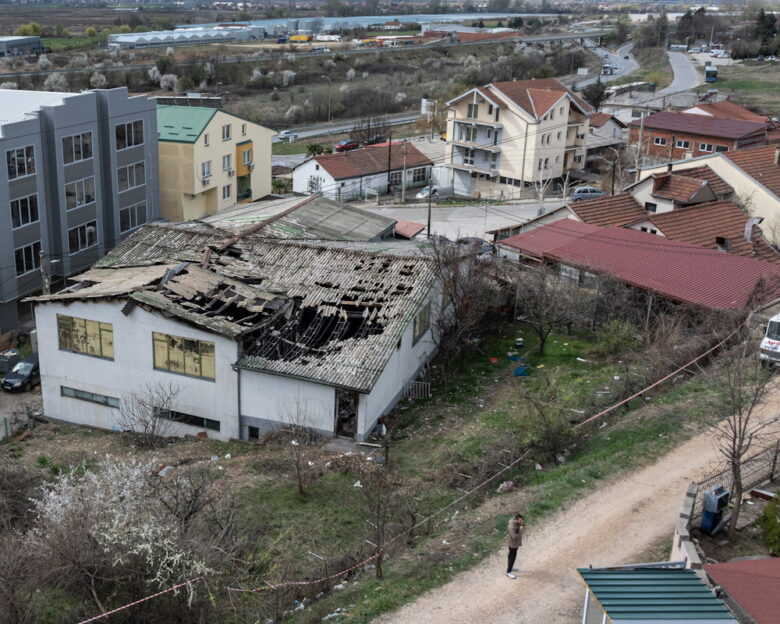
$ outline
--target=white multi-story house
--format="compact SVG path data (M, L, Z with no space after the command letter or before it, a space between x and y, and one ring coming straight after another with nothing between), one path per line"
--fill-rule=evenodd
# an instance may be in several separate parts
M535 182L561 178L570 170L583 169L585 161L585 144L592 107L557 80L547 79L495 83L472 89L448 102L446 164L453 172L453 189L456 194L494 197L515 195L520 190Z
M337 243L270 240L253 232L231 238L227 232L203 225L184 229L167 223L142 227L63 292L35 298L44 410L48 418L113 430L130 428L123 409L134 393L161 385L175 395L166 412L172 435L205 433L219 439L257 439L267 431L289 424L311 428L325 434L365 439L381 416L390 411L435 351L436 288L432 260L411 243Z

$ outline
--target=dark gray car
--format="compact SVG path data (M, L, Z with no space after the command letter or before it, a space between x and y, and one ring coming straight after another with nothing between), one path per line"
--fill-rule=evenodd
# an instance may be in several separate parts
M38 357L37 353L24 358L16 364L12 370L5 375L2 384L3 390L8 391L28 391L40 382L40 374Z

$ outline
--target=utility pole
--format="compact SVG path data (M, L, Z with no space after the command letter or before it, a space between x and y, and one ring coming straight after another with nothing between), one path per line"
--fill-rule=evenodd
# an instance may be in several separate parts
M611 189L611 195L615 196L614 195L615 181L615 177L617 160L616 158L612 163Z
M429 175L428 197L427 222L427 238L430 239L431 237L431 222L432 200L433 191L432 180L432 176Z
M44 252L42 248L39 253L39 267L41 278L42 293L45 295L50 295L50 281L45 261Z
M389 132L388 151L387 174L387 193L389 194L391 191L391 175L392 153L392 131Z
M641 174L642 158L642 154L643 132L644 128L645 112L640 110L640 121L639 140L637 148L637 162L636 181L639 181Z
M402 204L406 204L406 181L407 159L407 142L404 138L403 147L403 163L401 185L401 198Z

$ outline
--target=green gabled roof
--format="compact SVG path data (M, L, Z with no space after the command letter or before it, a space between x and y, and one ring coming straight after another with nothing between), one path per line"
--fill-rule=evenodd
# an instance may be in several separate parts
M693 570L678 568L635 568L631 569L578 569L579 573L594 596L612 622L616 624L663 622L716 622L738 624L726 607L699 578Z
M194 143L204 130L218 109L206 107L188 106L165 106L157 105L157 127L160 141Z

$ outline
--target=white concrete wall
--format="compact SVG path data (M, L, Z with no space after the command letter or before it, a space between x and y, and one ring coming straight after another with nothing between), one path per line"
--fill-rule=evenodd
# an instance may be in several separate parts
M44 411L46 416L64 421L107 429L119 428L121 421L120 410L90 402L61 396L60 385L122 399L129 393L148 383L174 384L179 390L174 410L220 421L220 431L207 430L208 436L224 440L239 437L237 409L237 379L232 367L237 355L237 346L235 342L171 319L147 312L137 307L126 317L121 311L125 300L111 302L53 302L38 304L36 310ZM215 343L215 381L154 369L152 331ZM114 337L114 361L59 350L56 317L57 313L112 324ZM203 429L172 422L167 433L171 435L196 434Z
M287 377L246 370L240 370L241 416L259 419L265 422L267 429L273 423L297 424L319 430L320 432L333 434L335 422L335 388L330 386ZM301 414L303 422L296 422L296 414Z
M633 197L638 201L643 209L646 202L652 203L656 204L656 213L668 212L674 210L674 203L670 200L660 198L652 196L653 184L653 179L650 176L641 182L630 191Z
M433 356L436 350L433 334L435 323L436 306L432 304L431 315L431 327L413 345L414 316L409 322L402 335L400 348L395 351L371 392L367 395L360 395L358 419L358 437L362 438L369 433L380 417L390 411L402 396L407 382L414 380L420 367Z
M309 195L308 186L309 178L314 175L323 179L321 183L323 190L335 188L335 180L320 166L318 170L316 161L312 158L298 166L293 171L293 192Z

